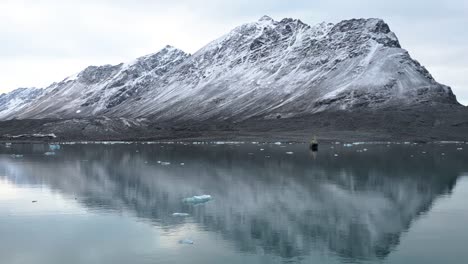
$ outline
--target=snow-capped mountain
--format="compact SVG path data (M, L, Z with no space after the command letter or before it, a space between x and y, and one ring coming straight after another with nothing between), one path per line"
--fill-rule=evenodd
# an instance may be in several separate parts
M0 118L71 118L97 116L134 118L143 117L160 121L177 120L224 120L239 121L253 117L266 118L290 117L330 110L351 110L357 108L378 108L392 106L430 104L435 103L458 104L450 88L436 82L425 68L411 58L408 52L400 47L398 39L385 22L379 19L358 19L346 20L336 24L326 23L310 26L296 19L284 19L278 22L265 15L260 20L242 25L204 47L192 55L169 46L154 54L139 58L132 62L118 65L92 66L73 76L47 87L39 97L20 108L6 106L0 103Z
M19 88L7 93L0 94L0 117L8 114L13 111L19 111L37 98L41 96L44 90L36 88Z

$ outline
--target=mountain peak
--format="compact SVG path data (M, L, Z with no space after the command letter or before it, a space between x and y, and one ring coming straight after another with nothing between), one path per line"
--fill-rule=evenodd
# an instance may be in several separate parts
M261 17L258 21L260 22L269 21L274 22L274 18L273 20L270 16L265 15Z

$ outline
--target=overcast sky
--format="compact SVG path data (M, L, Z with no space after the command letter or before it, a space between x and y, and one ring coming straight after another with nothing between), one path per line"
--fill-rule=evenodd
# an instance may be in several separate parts
M210 41L226 33L234 27L244 23L254 21L266 14L277 20L287 17L298 18L311 25L324 21L336 23L344 19L376 17L384 19L398 36L403 47L427 68L438 81L452 87L460 102L468 105L468 0L384 0L328 0L324 1L308 0L174 0L167 1L147 0L0 0L0 93L20 87L44 87L55 81L59 81L81 70L89 65L116 64L156 51L169 44L192 54Z

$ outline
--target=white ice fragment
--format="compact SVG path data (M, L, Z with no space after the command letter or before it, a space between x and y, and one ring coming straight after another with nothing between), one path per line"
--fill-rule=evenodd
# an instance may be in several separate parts
M49 148L51 151L60 150L61 146L57 144L49 144Z
M186 203L190 203L195 204L205 203L213 199L211 195L201 195L199 196L195 196L187 198L184 198L182 201Z
M81 113L81 110L77 110L76 112L77 114Z
M344 147L351 147L354 145L352 144L343 144Z
M172 216L179 217L187 217L191 215L187 213L186 213L173 213Z
M184 163L180 163L181 166L184 166L186 164Z
M49 152L45 152L44 155L48 156L52 156L56 154L55 152L51 151Z
M335 158L336 157L340 156L338 154L334 154Z
M273 144L277 145L281 145L283 143L279 142L276 142Z
M263 147L261 150L260 148L260 151L264 151Z
M181 239L183 240L179 240L179 244L184 244L193 245L194 243L194 241L189 239Z
M12 154L11 157L14 158L21 158L24 156L21 154Z
M463 150L463 148L457 148L458 152L459 151Z
M295 153L292 152L286 152L286 154L291 155Z
M172 163L168 162L160 162L161 165L166 166L170 165Z

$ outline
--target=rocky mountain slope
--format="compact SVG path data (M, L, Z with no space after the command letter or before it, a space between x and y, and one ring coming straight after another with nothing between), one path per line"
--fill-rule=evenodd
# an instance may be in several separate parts
M42 95L44 91L43 89L33 88L19 88L7 93L0 94L0 117L10 114L12 112L18 112L24 107L29 105L33 101Z
M159 121L205 121L209 120L240 121L256 118L267 119L295 117L326 111L361 109L375 109L403 105L458 104L450 88L436 82L425 68L411 58L407 51L401 48L398 39L385 22L379 19L353 19L334 24L326 23L310 26L296 19L284 19L278 22L266 16L257 21L242 25L204 47L192 55L169 46L156 53L139 58L132 62L117 65L91 66L76 75L55 83L18 104L14 91L0 101L0 119L77 118L101 117L120 118L143 118Z

